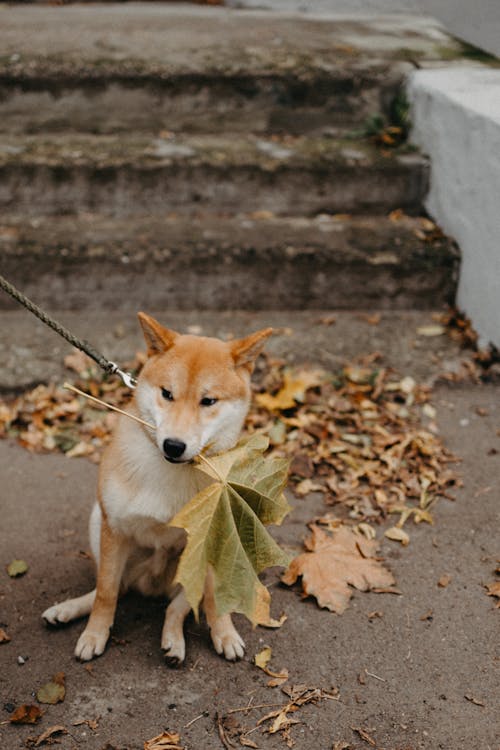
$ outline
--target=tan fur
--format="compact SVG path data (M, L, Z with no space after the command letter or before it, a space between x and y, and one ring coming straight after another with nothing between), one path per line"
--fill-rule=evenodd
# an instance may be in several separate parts
M185 543L184 531L166 526L168 522L183 505L211 480L195 470L191 461L202 450L208 454L228 450L237 442L250 400L250 376L255 360L272 330L265 329L240 340L225 342L211 338L182 335L165 328L145 313L138 314L147 344L149 357L141 373L129 410L155 426L153 430L120 416L113 438L100 465L98 497L90 518L90 543L97 566L97 588L83 596L50 607L42 614L46 621L56 625L91 613L87 625L79 639L75 651L77 658L88 660L103 653L113 621L118 595L131 587L146 595L169 596L171 601L166 611L161 643L169 664L176 665L185 660L183 622L190 609L181 588L173 585L177 561ZM242 658L245 645L228 615L218 618L215 612L213 575L210 570L205 586L204 607L215 649L229 659ZM164 458L165 440L173 440L185 448L177 463L168 463ZM202 399L217 399L215 404L202 405Z

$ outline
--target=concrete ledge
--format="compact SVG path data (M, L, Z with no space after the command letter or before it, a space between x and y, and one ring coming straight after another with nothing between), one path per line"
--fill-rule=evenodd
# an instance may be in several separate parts
M426 203L428 211L447 233L455 238L462 251L462 265L459 282L457 303L471 319L483 342L500 346L500 69L452 67L446 69L417 71L410 78L408 90L412 108L413 139L431 158L431 187Z

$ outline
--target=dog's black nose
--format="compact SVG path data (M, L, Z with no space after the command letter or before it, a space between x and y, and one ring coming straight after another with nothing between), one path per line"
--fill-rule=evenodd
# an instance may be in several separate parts
M166 457L170 459L177 459L181 457L184 452L186 448L186 444L184 442L174 439L165 439L163 443L163 450Z

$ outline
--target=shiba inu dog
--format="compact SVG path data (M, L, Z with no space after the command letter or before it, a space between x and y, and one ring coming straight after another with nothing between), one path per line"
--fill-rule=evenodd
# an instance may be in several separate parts
M202 451L208 455L230 449L237 441L250 404L250 377L255 360L273 329L264 329L242 339L226 342L217 339L179 334L164 327L145 313L138 314L148 348L148 358L140 374L129 411L154 426L153 430L125 417L120 417L112 440L105 452L100 466L97 499L90 516L90 544L97 567L97 584L95 589L84 595L50 607L41 615L50 624L64 623L90 614L88 622L76 645L75 656L85 662L103 653L110 633L119 594L133 587L144 595L169 596L161 639L167 662L174 667L185 659L183 624L190 608L182 589L173 585L177 561L185 543L184 531L167 525L177 511L211 480L193 468L192 460ZM215 650L231 660L243 657L244 645L228 614L216 617L213 579L210 573L205 583L203 605Z

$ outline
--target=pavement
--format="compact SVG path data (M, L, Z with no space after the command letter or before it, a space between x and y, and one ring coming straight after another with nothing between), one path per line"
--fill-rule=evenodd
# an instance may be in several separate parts
M453 386L435 385L433 400L441 435L448 447L463 459L459 469L465 483L454 501L442 500L435 511L435 526L410 526L411 544L406 548L385 539L380 552L395 575L401 596L355 593L350 608L340 617L322 609L279 583L276 570L267 572L264 579L272 592L274 614L285 611L288 618L280 630L255 629L237 617L248 651L243 662L225 663L211 648L205 624L187 621L187 665L176 672L166 668L159 645L164 603L129 595L120 602L111 646L89 669L74 660L72 653L83 623L47 630L39 615L50 603L83 593L93 586L93 565L87 556L87 517L94 496L97 468L86 460L54 455L32 455L13 443L0 441L1 517L0 625L10 634L11 642L0 645L0 723L12 707L33 701L34 692L57 671L66 672L66 701L50 707L37 727L0 724L0 748L8 750L24 749L26 740L53 725L64 725L70 733L61 737L61 750L143 749L143 742L167 729L180 732L183 745L191 750L223 748L215 717L248 704L273 704L285 701L280 689L267 687L267 677L252 664L252 658L266 643L273 648L272 667L289 669L290 683L339 690L339 699L305 706L295 715L299 723L291 729L297 750L344 748L360 750L371 745L354 729L363 729L382 750L499 750L498 697L498 612L483 585L493 580L498 552L498 513L497 480L500 457L498 386L463 383ZM445 361L457 362L461 352L444 337L422 338L415 349L415 323L424 324L422 317L386 318L376 327L351 314L350 328L342 316L334 325L317 325L303 349L304 336L286 332L279 345L292 361L325 361L325 349L332 353L340 340L349 356L380 348L386 361L400 365L400 372L433 377ZM304 499L290 498L294 507L289 519L274 533L280 542L297 549L307 530L305 524L323 509L321 498L313 494ZM224 321L218 316L202 323L209 330L237 330L245 323L260 323L259 315L228 315ZM262 750L285 747L281 737L256 731L249 736ZM28 561L30 571L22 578L10 579L3 569L14 557ZM231 714L247 726L253 726L263 711ZM96 729L75 722L100 718ZM297 314L287 317L290 328L301 325ZM437 585L443 574L452 577L446 589ZM368 617L376 610L382 617Z

